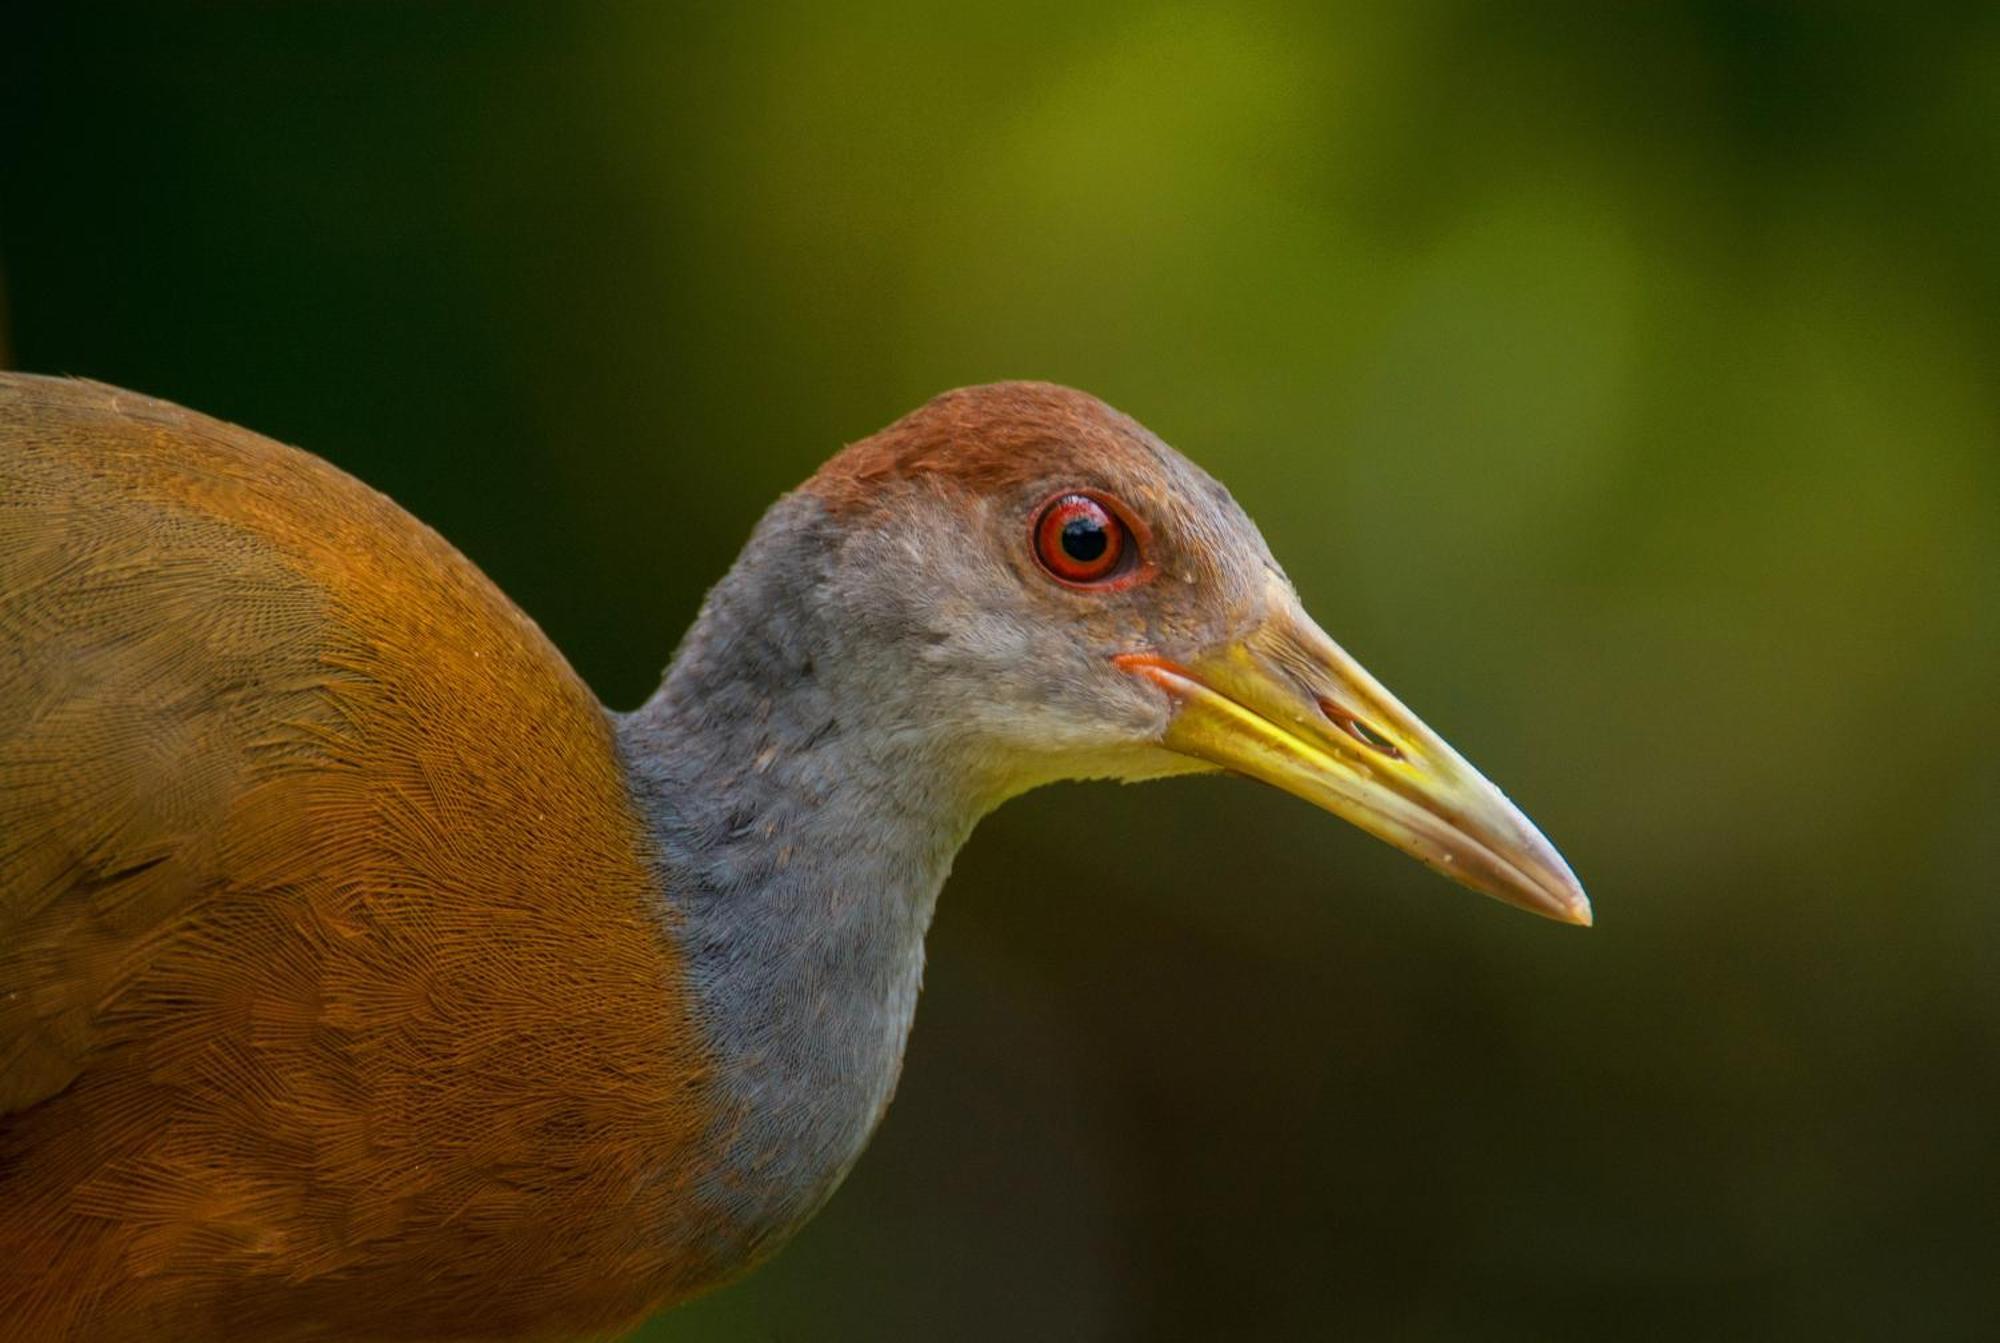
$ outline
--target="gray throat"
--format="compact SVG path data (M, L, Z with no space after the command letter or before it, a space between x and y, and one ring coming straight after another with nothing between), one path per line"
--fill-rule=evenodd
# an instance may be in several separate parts
M650 826L662 866L662 891L719 1069L724 1104L715 1124L723 1162L706 1193L744 1233L751 1254L766 1250L822 1205L857 1158L893 1093L921 982L924 936L953 857L983 810L942 732L928 730L903 693L911 668L887 664L894 652L843 620L832 584L838 537L817 501L794 494L771 509L729 575L711 593L654 698L615 722L636 802Z

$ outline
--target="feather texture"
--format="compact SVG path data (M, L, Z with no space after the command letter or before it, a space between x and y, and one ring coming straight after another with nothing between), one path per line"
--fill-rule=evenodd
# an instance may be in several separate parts
M694 1018L646 830L632 810L607 716L536 626L451 546L386 499L314 457L175 407L94 384L0 374L0 1336L109 1339L570 1337L613 1332L716 1279L709 1214L687 1192L705 1163L712 1068Z

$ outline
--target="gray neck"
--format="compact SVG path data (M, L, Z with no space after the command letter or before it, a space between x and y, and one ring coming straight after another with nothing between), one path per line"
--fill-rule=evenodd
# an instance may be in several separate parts
M878 1123L895 1085L922 975L924 936L949 865L984 807L944 741L893 697L906 669L883 667L881 646L836 619L827 577L838 539L816 500L791 495L769 513L732 571L711 593L654 699L616 723L636 799L653 833L663 868L662 885L723 1084L723 1166L708 1191L756 1247L774 1243L830 1196Z

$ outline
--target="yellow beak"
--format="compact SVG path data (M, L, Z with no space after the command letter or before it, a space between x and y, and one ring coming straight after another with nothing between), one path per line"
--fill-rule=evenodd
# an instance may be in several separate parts
M1279 787L1355 824L1465 886L1543 916L1582 926L1593 922L1589 900L1565 861L1522 812L1330 639L1286 594L1275 615L1248 637L1184 665L1147 653L1120 654L1114 662L1162 687L1177 702L1162 745Z

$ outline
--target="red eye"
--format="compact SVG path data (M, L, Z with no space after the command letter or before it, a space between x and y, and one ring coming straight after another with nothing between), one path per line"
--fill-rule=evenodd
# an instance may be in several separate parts
M1043 511L1034 528L1035 551L1040 562L1056 578L1071 585L1095 585L1123 573L1129 543L1125 526L1108 507L1086 494L1066 494L1055 499Z

